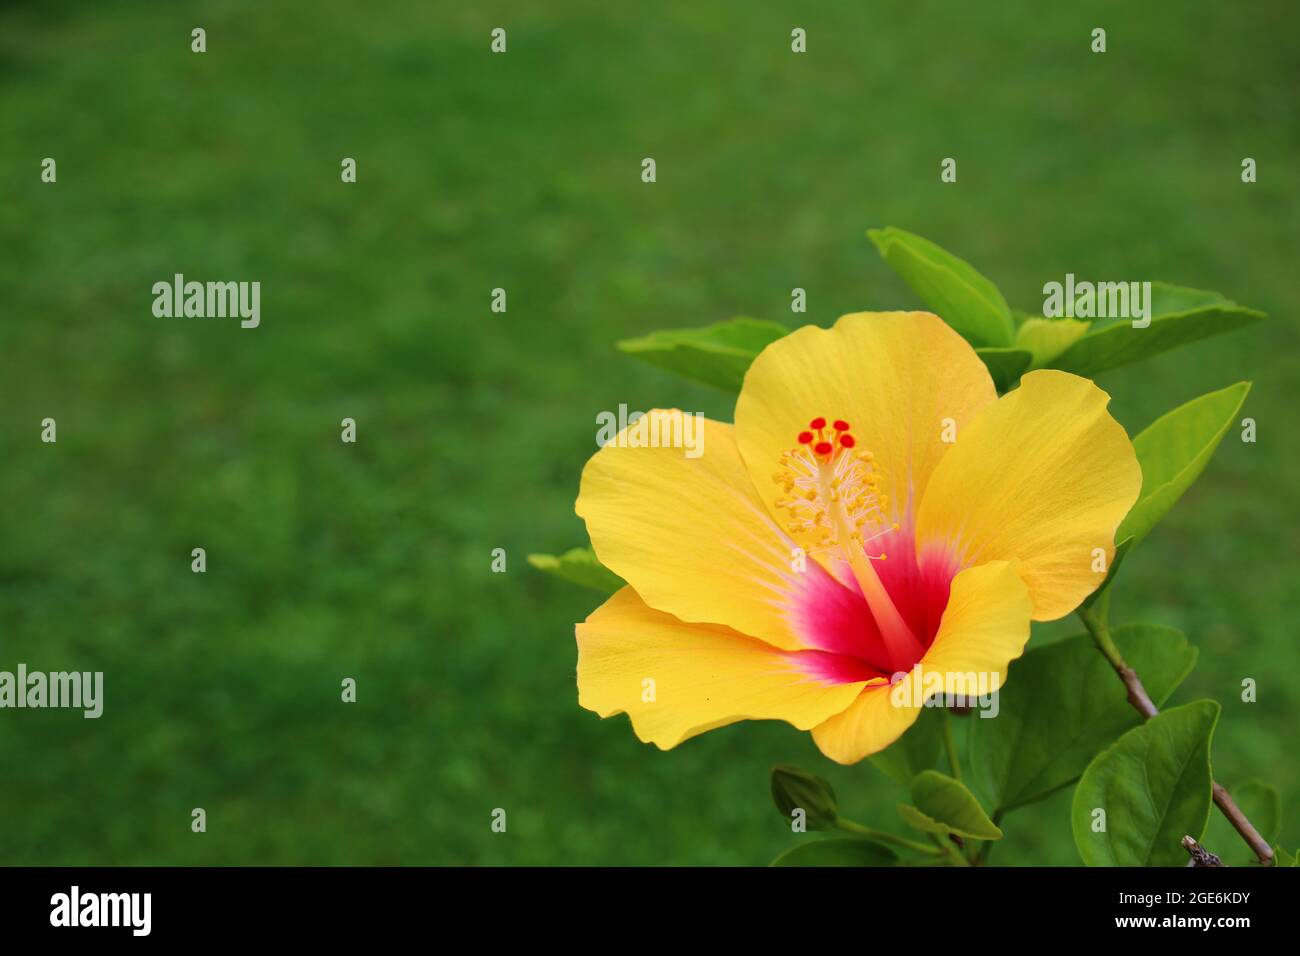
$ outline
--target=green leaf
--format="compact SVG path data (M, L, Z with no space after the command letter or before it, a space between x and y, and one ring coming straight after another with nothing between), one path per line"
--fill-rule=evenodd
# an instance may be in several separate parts
M570 550L559 556L547 554L529 554L526 559L533 567L573 583L611 595L625 584L622 579L601 564L591 548L578 547Z
M896 782L909 787L917 773L933 768L937 761L942 741L942 715L938 708L922 708L919 719L899 739L884 750L868 758L872 764Z
M754 359L768 344L788 334L789 329L779 323L751 318L739 317L698 328L660 330L642 337L620 341L616 346L619 350L656 366L689 378L732 392L739 392L746 371Z
M1238 807L1267 843L1271 843L1277 838L1280 828L1282 811L1280 794L1277 789L1259 779L1250 779L1228 789ZM1257 857L1237 832L1222 814L1213 814L1203 842L1207 849L1219 856L1229 866L1258 865Z
M1072 827L1076 845L1084 862L1090 866L1183 866L1188 859L1180 841L1187 834L1200 841L1208 820L1211 802L1210 745L1220 711L1218 703L1204 699L1162 712L1126 734L1094 760L1085 771L1075 792L1072 808ZM1094 809L1105 810L1105 830L1093 832Z
M928 769L912 780L911 793L914 806L900 804L897 809L907 824L923 831L946 836L952 834L971 839L996 840L1002 837L1002 832L989 818L975 797L962 783L951 777Z
M1280 846L1275 844L1273 847L1274 855L1274 866L1284 868L1293 868L1297 866L1297 859L1300 854L1287 851Z
M803 842L779 855L770 865L774 867L812 867L817 866L840 867L879 867L892 866L898 863L898 856L887 847L866 840L849 838L833 838L829 839Z
M969 264L926 239L895 227L868 230L869 236L887 262L934 312L971 343L978 346L1008 346L1013 342L1014 326L1011 310L997 287Z
M977 791L999 814L1041 799L1076 780L1096 755L1126 731L1140 724L1141 718L1128 701L1125 686L1088 635L1080 635L1029 651L1010 665L1007 681L999 692L997 717L990 719L972 717L968 745L970 781ZM1154 703L1162 705L1193 668L1198 653L1182 633L1166 627L1140 624L1117 627L1111 634L1127 663L1137 671Z
M1205 394L1163 415L1136 437L1133 442L1142 471L1142 487L1138 501L1117 530L1117 540L1132 536L1136 543L1144 537L1201 474L1226 433L1233 425L1252 384L1248 382L1241 382L1227 388Z
M1003 393L1018 385L1022 374L1029 369L1033 359L1032 353L1026 350L1014 348L977 348L976 353L985 364L999 393Z
M832 828L838 819L836 794L829 782L796 766L780 765L773 768L771 776L771 790L774 802L788 824L792 820L794 811L800 810L804 811L807 830L822 830Z
M1150 326L1135 329L1128 319L1095 321L1089 332L1050 362L1050 366L1091 378L1104 371L1142 360L1162 352L1211 336L1244 328L1265 318L1265 314L1236 304L1215 293L1152 282Z
M1088 331L1090 322L1066 318L1054 319L1032 317L1023 321L1016 333L1015 348L1029 351L1032 355L1032 365L1036 368L1042 367L1062 353Z

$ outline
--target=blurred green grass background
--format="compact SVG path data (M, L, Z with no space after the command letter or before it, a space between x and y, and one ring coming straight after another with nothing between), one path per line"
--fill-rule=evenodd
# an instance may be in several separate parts
M8 864L762 864L794 841L766 793L772 763L800 762L834 781L847 815L895 830L900 789L868 764L838 769L793 727L750 723L715 731L664 754L637 742L623 717L602 722L575 704L573 626L599 598L533 572L523 557L585 540L571 506L601 410L674 404L730 420L731 400L616 354L615 339L747 313L788 322L790 289L807 288L810 320L919 304L865 241L865 228L892 223L940 242L997 281L1014 305L1033 309L1053 278L1160 279L1214 290L1271 314L1269 323L1104 377L1117 416L1133 431L1189 397L1249 377L1258 443L1227 439L1204 477L1125 566L1114 615L1185 628L1202 657L1174 703L1209 695L1224 704L1213 760L1221 783L1259 775L1283 790L1285 844L1300 843L1296 605L1298 352L1296 6L1292 4L882 2L862 4L512 2L51 3L0 3L0 450L0 668L104 670L105 716L94 722L68 711L0 712L0 862ZM150 285L179 272L196 279L262 281L262 326L152 317ZM1075 864L1066 793L1009 817L994 863ZM509 54L489 55L488 32L508 28ZM958 184L939 183L939 160L958 158ZM489 290L508 289L508 314L489 312ZM808 30L808 54L788 52L792 27ZM358 159L358 184L338 181L343 156ZM190 573L190 548L207 548L208 573ZM1108 53L1089 52L1092 27L1108 29ZM358 444L339 443L343 416L358 421ZM38 182L45 156L58 159L58 184ZM59 443L40 444L39 422L57 419ZM1243 677L1259 681L1259 703L1239 702ZM657 159L658 183L640 183L641 157ZM1239 182L1244 156L1258 160L1259 183ZM191 808L207 809L208 833L190 833ZM358 703L338 702L345 676L358 680ZM189 52L194 26L207 29L208 53ZM507 574L488 571L495 547L509 553ZM509 813L506 835L488 827L495 807ZM1046 628L1035 642L1076 631L1069 623Z

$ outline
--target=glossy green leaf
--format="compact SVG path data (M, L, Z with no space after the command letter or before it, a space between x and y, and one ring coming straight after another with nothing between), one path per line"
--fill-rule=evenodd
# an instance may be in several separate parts
M624 581L600 563L591 547L572 549L559 556L547 554L531 554L526 558L533 567L573 583L610 595L623 586Z
M884 867L896 865L898 861L897 855L887 847L863 839L843 838L833 838L822 840L811 840L799 844L776 857L770 865L776 867Z
M938 708L922 708L919 719L896 741L884 750L868 758L872 764L896 782L908 786L916 775L935 766L942 742L942 714Z
M1003 393L1018 385L1021 375L1031 367L1033 357L1031 351L1015 348L985 348L976 348L977 354L986 366L998 392Z
M972 716L967 751L970 782L987 804L1002 813L1046 797L1077 779L1095 756L1125 732L1142 721L1127 699L1127 689L1088 635L1080 635L1029 651L1011 665L1006 683L999 692L997 717L988 719ZM1193 668L1198 653L1181 632L1160 626L1139 624L1117 627L1111 635L1127 663L1139 673L1150 697L1161 706Z
M1282 813L1281 796L1276 788L1258 779L1250 779L1228 789L1234 802L1267 843L1272 843L1279 835ZM1256 855L1222 814L1212 813L1203 844L1212 852L1219 856L1225 864L1232 866L1258 865Z
M971 343L978 346L1009 346L1013 339L1014 323L1010 309L998 288L969 264L926 239L895 227L868 230L868 235L886 261L933 311Z
M1074 839L1083 861L1090 866L1184 866L1188 858L1180 842L1185 834L1199 840L1207 824L1211 803L1210 743L1220 710L1217 702L1202 700L1162 712L1121 737L1115 744L1097 756L1085 771L1075 791L1071 814ZM1104 829L1094 833L1095 810L1104 810Z
M1034 368L1044 367L1087 333L1091 324L1086 321L1065 318L1051 319L1032 317L1024 320L1016 331L1015 348L1030 351Z
M1098 320L1085 335L1050 362L1050 366L1090 378L1110 369L1137 362L1165 351L1211 336L1244 328L1266 317L1263 313L1243 307L1216 293L1152 282L1151 322L1146 328L1134 328L1130 319Z
M1274 866L1282 868L1293 868L1297 866L1297 859L1300 855L1295 852L1290 852L1284 849L1279 845L1275 844L1273 847L1274 855Z
M974 795L960 782L953 778L933 770L928 770L916 775L911 785L912 806L901 804L897 809L907 824L922 831L946 836L950 834L972 839L995 840L1002 838L1002 832L989 818Z
M1137 436L1133 443L1143 474L1142 487L1138 501L1117 530L1117 540L1132 537L1139 542L1171 508L1201 474L1226 433L1234 424L1251 385L1246 381L1203 395L1165 414Z
M796 766L780 765L773 768L771 776L771 791L775 805L788 824L793 819L795 811L802 810L805 818L806 828L810 830L824 830L834 826L838 818L836 795L830 783L822 778Z
M789 329L777 322L741 317L697 328L659 330L642 337L617 342L619 350L656 366L689 378L732 392L739 392L746 371L754 359L768 344L788 334Z

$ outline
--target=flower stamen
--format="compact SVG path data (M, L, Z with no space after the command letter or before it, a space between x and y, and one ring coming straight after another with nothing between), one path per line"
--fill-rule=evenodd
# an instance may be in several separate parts
M871 564L872 560L886 560L887 554L868 555L864 545L898 529L898 523L885 524L889 497L880 491L881 480L870 451L858 450L847 421L837 420L828 428L826 418L817 417L797 436L798 446L780 455L781 469L773 477L785 493L774 503L789 514L788 528L792 533L817 535L813 553L834 550L848 564L876 622L894 667L908 671L923 654L922 646L903 619Z

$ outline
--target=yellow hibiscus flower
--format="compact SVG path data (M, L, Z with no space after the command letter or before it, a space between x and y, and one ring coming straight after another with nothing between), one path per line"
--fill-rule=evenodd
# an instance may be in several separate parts
M895 741L920 715L921 688L897 685L942 674L946 693L966 673L988 674L995 690L1029 638L1030 621L1062 618L1101 583L1098 548L1110 567L1115 529L1138 497L1142 475L1127 434L1105 409L1110 397L1087 379L1050 369L1028 373L1017 389L999 399L987 370L970 345L934 314L896 312L847 314L829 330L807 326L769 345L751 364L737 402L734 425L704 420L702 453L690 458L680 448L608 443L586 463L576 506L600 560L628 583L577 627L579 704L603 717L627 712L639 738L667 749L698 733L744 719L781 719L811 733L822 752L839 763L853 763ZM681 412L653 411L640 427L651 435Z

